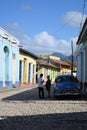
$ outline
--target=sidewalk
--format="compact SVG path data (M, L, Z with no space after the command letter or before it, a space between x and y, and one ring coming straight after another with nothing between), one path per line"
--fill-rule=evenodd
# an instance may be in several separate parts
M34 83L36 84L25 84L14 88L4 87L0 89L0 93L8 91L21 90L28 88L32 88L37 87L38 84Z

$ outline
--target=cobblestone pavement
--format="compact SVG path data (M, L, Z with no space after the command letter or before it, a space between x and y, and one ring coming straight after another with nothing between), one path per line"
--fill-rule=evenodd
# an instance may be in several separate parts
M79 99L66 99L54 100L53 96L53 92L51 92L51 99L47 98L47 93L45 90L45 99L40 99L39 101L38 95L38 91L37 87L29 87L31 88L25 87L27 88L19 88L17 89L0 91L0 130L87 130L87 102L84 98L83 100Z

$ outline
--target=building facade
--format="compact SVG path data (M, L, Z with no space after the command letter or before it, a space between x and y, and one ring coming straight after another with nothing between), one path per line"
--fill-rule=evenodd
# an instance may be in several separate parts
M71 74L71 64L65 61L60 60L60 58L55 56L43 56L43 59L49 63L53 64L54 65L59 68L59 74Z
M82 29L77 41L77 43L78 47L76 52L77 58L77 77L80 85L82 89L82 91L87 91L87 17L86 19Z
M2 28L0 26L0 88L7 87L17 87L19 84L19 42L17 38Z
M55 78L58 74L59 76L60 68L59 67L52 64L46 61L43 60L45 59L38 59L37 62L37 70L36 68L37 72L37 81L38 79L38 78L42 72L44 80L45 82L47 79L47 75L50 75L51 82L54 82L55 80Z
M19 59L19 77L20 85L34 83L36 83L36 62L37 56L26 50L20 48L20 52L19 50L20 54Z

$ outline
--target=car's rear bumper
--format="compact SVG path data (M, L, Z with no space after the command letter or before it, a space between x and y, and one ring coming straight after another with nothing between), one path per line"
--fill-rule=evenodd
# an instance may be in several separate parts
M54 96L58 96L69 95L80 95L80 93L54 93Z

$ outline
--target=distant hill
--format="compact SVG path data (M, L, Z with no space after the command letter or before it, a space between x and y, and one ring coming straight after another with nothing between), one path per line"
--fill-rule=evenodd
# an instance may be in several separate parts
M70 60L71 62L72 58L72 55L71 55L69 56L68 56L67 60ZM76 56L74 54L73 59L73 61L76 62Z
M72 61L72 55L68 56L67 56L63 54L58 52L55 52L51 54L53 56L60 57L61 60L65 60ZM73 61L76 61L76 56L73 56Z
M69 57L67 56L64 55L64 54L57 52L55 52L51 54L53 56L60 57L61 60L63 60Z

